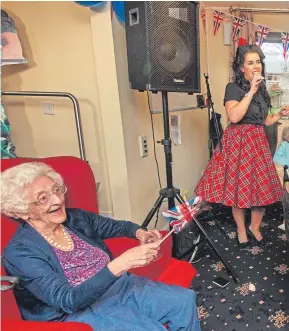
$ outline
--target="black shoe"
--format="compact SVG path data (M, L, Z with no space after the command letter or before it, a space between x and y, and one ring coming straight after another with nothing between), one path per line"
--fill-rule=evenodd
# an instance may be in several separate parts
M247 233L250 238L251 238L253 243L260 247L265 247L269 245L269 241L268 240L264 238L261 240L257 240L255 236L252 231L248 228L246 228Z
M238 236L237 234L237 238L238 248L241 250L248 250L252 247L251 246L249 241L241 243L240 244Z

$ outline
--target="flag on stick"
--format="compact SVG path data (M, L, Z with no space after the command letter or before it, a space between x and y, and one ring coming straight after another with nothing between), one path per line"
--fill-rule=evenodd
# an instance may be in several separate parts
M202 200L200 197L196 197L195 199L189 200L184 203L177 206L169 210L163 212L162 215L167 218L172 228L172 232L177 233L181 231L186 225L188 223L194 218L197 216L198 211L199 211L201 206Z

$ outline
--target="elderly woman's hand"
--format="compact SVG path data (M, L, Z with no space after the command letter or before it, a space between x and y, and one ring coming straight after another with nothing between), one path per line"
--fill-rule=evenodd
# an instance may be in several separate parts
M107 266L114 275L118 276L132 268L141 267L146 265L153 261L156 257L160 248L158 243L150 243L148 244L141 245L128 250L118 257L113 260L114 261L109 262Z
M157 230L150 230L146 231L142 229L138 229L136 232L136 237L140 242L141 244L145 243L149 240L151 239L151 241L159 241L162 237L161 233Z

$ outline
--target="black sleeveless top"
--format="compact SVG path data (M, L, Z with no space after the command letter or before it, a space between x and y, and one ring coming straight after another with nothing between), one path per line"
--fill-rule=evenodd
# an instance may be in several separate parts
M268 114L269 108L263 96L259 89L252 99L247 111L243 118L236 124L255 124L264 125L264 122ZM226 87L225 95L224 100L224 106L227 101L232 101L234 100L240 102L247 92L241 88L234 82L232 83L228 83Z

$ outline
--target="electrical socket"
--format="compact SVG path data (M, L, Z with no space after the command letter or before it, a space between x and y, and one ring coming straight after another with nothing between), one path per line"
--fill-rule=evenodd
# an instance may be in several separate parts
M141 157L145 157L148 156L148 149L147 136L139 136L139 140L140 154Z
M42 109L44 114L49 115L55 115L54 104L52 103L51 103L46 102L42 103Z

